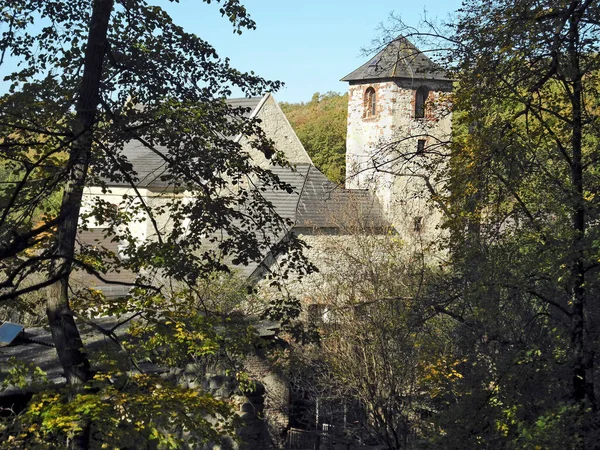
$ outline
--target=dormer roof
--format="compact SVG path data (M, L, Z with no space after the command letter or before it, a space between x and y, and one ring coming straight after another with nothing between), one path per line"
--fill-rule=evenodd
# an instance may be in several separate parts
M431 60L422 52L404 37L398 37L372 58L369 61L340 80L353 83L370 80L399 79L409 79L451 81L451 80L442 68Z

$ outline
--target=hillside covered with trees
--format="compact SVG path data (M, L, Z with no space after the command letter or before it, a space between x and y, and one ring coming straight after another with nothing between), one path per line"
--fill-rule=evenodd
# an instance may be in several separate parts
M281 103L280 105L294 129L300 140L315 164L330 180L343 185L345 178L345 156L347 123L346 125L347 111L347 94L342 95L334 92L329 92L324 94L315 93L310 101L305 103Z

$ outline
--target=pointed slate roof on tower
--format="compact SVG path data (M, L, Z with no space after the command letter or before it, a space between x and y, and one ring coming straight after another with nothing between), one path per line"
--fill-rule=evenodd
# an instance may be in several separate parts
M398 37L370 60L340 80L348 82L381 79L388 79L401 78L430 80L451 81L441 67L437 65L404 37Z

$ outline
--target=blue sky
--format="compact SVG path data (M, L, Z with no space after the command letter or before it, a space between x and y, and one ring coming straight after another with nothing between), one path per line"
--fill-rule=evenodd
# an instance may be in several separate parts
M233 33L230 23L219 15L219 4L214 1L208 4L201 0L179 0L178 4L167 0L149 0L149 3L158 3L170 13L176 23L211 43L222 57L229 57L233 66L242 71L253 71L267 79L284 81L285 87L275 94L278 101L296 102L309 101L315 92L345 92L348 85L338 80L363 64L369 58L360 52L372 44L372 40L380 36L379 25L387 22L391 12L401 16L404 22L412 26L418 26L426 10L428 18L436 18L443 21L460 7L462 0L241 0L257 24L257 30L245 31L241 36ZM14 61L9 61L0 71L1 77L7 69L14 69ZM9 84L0 82L0 91L5 90Z
M348 85L338 80L364 63L369 57L361 54L361 49L371 45L372 40L380 35L378 28L381 23L387 21L392 11L401 16L404 22L417 27L426 9L428 17L444 20L461 6L461 0L373 0L369 1L345 0L247 0L243 2L252 17L257 23L257 30L244 32L241 36L234 35L228 22L218 14L218 4L207 5L198 0L180 0L179 4L165 5L177 23L211 43L220 55L229 57L234 67L246 71L253 70L264 78L283 80L286 86L275 95L278 101L297 102L310 100L313 93L330 91L345 92Z

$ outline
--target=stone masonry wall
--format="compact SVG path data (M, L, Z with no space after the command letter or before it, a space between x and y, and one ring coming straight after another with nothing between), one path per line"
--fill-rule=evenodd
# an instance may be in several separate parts
M389 219L400 235L408 237L416 231L422 241L433 242L439 237L440 213L429 200L431 196L424 177L428 178L434 189L442 189L431 170L432 162L443 161L440 153L446 151L440 143L448 141L451 133L451 117L443 106L452 84L445 82L410 80L396 80L350 85L349 90L347 152L347 173L349 177L346 184L348 188L367 188L376 193ZM415 101L416 91L422 85L431 90L426 105L425 118L415 119ZM377 98L376 114L372 117L365 117L364 92L369 88L374 88ZM417 154L418 140L425 140L425 152Z
M235 431L238 442L231 436L224 436L220 442L206 444L201 450L274 450L283 447L286 432L289 422L289 383L285 377L273 369L259 349L256 354L247 356L244 362L244 367L253 382L253 386L250 390L241 388L234 376L226 375L226 369L220 366L208 367L203 365L191 364L185 368L175 369L164 375L171 381L176 382L185 388L200 389L211 394L217 398L230 401L242 421Z
M305 150L286 117L271 94L267 95L256 116L261 121L261 125L268 138L273 140L276 149L285 153L287 159L291 164L311 163L311 159ZM241 142L244 150L250 154L254 162L262 167L268 167L270 163L263 154L251 148L248 138L242 138Z

